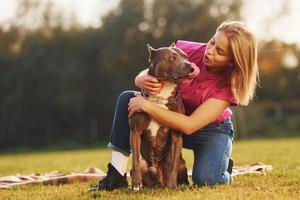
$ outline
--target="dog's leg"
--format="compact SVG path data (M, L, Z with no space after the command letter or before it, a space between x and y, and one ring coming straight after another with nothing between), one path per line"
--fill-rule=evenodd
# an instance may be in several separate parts
M140 160L141 152L141 138L144 131L149 125L150 121L150 117L144 113L136 113L131 117L129 121L130 129L130 142L132 153L132 189L136 191L138 191L142 186L142 173Z
M131 129L130 137L130 141L132 152L132 189L135 191L139 191L142 186L142 179L141 172L140 157L141 139L141 132L138 132L136 128L135 127L132 131Z
M182 145L182 138L180 133L173 131L172 130L171 137L171 144L169 153L167 157L167 164L168 164L166 172L166 186L169 187L173 187L177 186L177 179L178 165L179 159L181 155Z
M177 184L180 185L189 185L188 176L185 160L183 158L181 153L178 164Z

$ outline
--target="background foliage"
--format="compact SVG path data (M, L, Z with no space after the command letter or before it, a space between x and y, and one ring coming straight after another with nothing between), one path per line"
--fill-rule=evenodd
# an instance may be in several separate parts
M41 16L36 16L36 20L43 22L36 28L29 28L19 24L31 16L39 6L40 3L22 0L15 19L8 30L0 26L0 103L0 149L18 146L39 146L57 143L72 142L87 144L107 141L110 131L115 102L119 93L128 89L137 89L134 85L134 78L138 72L147 67L147 57L146 44L150 43L153 47L167 46L178 39L205 42L213 35L216 28L222 21L229 19L240 20L241 0L224 1L186 0L175 0L171 1L163 0L143 1L139 0L121 1L117 8L101 19L103 23L100 28L82 28L75 21L68 28L64 28L62 17L52 9L52 4L48 3ZM261 86L258 90L255 102L247 108L240 107L234 109L237 134L239 138L256 136L279 135L292 135L300 133L300 91L299 87L300 79L300 68L298 63L294 66L290 67L289 61L291 57L300 60L300 51L296 44L285 44L280 41L261 41L259 48L259 60L261 76Z

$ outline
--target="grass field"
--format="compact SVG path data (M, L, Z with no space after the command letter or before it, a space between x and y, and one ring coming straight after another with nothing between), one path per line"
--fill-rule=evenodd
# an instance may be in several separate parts
M276 139L262 139L239 141L234 142L233 157L236 165L250 164L259 161L264 163L273 165L273 171L265 175L248 175L240 177L235 177L234 182L229 185L210 187L203 187L199 188L194 186L185 187L181 187L174 189L144 189L138 193L134 192L129 189L116 190L112 192L98 192L94 194L89 194L86 191L91 183L83 183L55 186L45 186L41 185L29 186L24 186L12 189L0 189L0 199L39 199L37 200L47 199L132 199L218 199L300 199L300 137L296 138ZM80 172L89 166L96 166L105 171L106 171L106 165L110 160L110 151L105 148L94 148L92 149L69 150L59 151L40 151L21 153L10 153L0 154L0 176L14 175L18 173L23 174L29 174L33 172L49 172L54 170L74 172ZM184 156L187 162L188 168L191 169L193 160L192 152L188 150L184 150Z

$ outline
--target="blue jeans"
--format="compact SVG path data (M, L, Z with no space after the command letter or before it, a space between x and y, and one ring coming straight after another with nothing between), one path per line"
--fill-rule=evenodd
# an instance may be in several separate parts
M222 184L231 182L231 177L227 170L230 154L231 156L233 137L233 128L231 120L227 120L220 123L213 123L206 126L191 135L183 135L183 147L185 148L192 149L194 154L194 162L192 175L192 179L194 183L201 186L208 185ZM129 101L134 95L134 91L125 91L119 95L116 105L113 122L110 141L108 147L123 153L125 155L129 156L131 152L129 139L130 137L130 133L128 121L128 105Z

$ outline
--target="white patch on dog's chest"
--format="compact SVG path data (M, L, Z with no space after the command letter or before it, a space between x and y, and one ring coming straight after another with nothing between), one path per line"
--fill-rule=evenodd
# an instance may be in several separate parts
M176 84L171 82L163 82L163 87L160 93L156 95L150 95L148 99L154 103L155 103L159 106L163 107L163 108L167 109L169 108L165 105L168 103L168 98L172 96L176 89Z
M164 84L162 89L160 93L157 95L159 96L165 99L166 99L172 96L172 94L175 90L176 89L176 85L175 83L167 82L162 83Z
M164 82L163 88L162 88L161 92L154 97L155 98L160 97L158 98L165 99L165 102L157 104L157 105L162 107L166 109L168 109L168 108L165 104L169 103L168 102L168 98L172 96L176 88L176 84L169 82ZM151 135L152 137L156 137L161 126L158 122L152 119L147 129L151 131ZM151 100L151 95L150 97L150 102Z
M156 121L152 120L151 121L148 127L148 131L149 129L151 133L151 136L156 137L156 136L158 133L159 127L160 129L160 123L159 125Z

